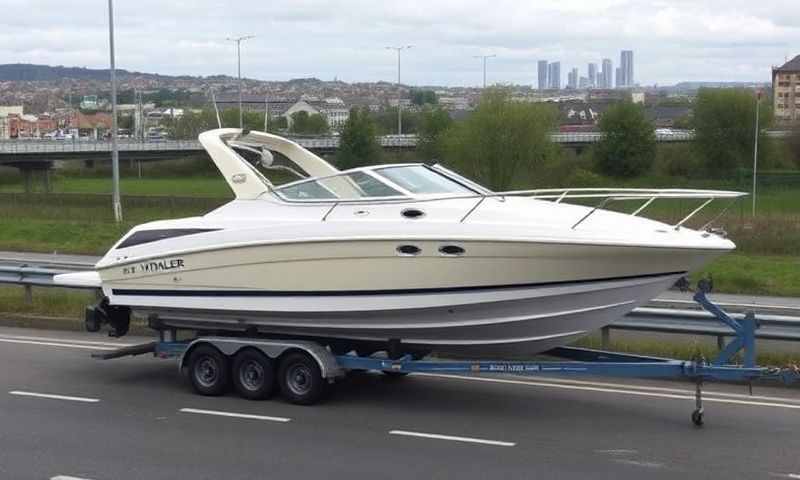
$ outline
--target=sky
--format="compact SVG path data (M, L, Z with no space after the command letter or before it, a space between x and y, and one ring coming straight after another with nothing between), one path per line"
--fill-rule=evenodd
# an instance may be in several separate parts
M486 1L464 0L340 0L238 1L192 0L116 0L115 9L117 68L156 73L197 75L236 74L235 46L225 38L251 34L257 36L242 45L242 72L247 77L271 81L313 76L327 81L336 78L349 82L397 81L397 55L386 46L413 45L402 56L402 83L414 85L476 86L482 82L481 60L476 55L498 55L488 60L487 83L536 84L536 60L561 61L562 82L573 66L586 76L587 63L609 58L618 66L620 49L634 49L635 81L643 85L668 85L683 81L770 81L770 68L800 53L800 11L795 0L590 0L500 0ZM108 13L106 1L69 0L0 0L0 63L27 63L108 68Z

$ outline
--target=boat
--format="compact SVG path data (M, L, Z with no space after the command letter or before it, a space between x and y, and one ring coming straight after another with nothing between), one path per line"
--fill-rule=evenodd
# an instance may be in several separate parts
M198 138L236 196L234 200L202 216L145 223L126 233L90 271L56 276L55 283L100 287L104 299L95 309L94 323L110 323L112 336L126 334L132 313L148 319L152 328L315 339L337 352L386 350L398 354L424 355L431 352L478 356L539 353L573 341L615 321L674 284L681 277L736 247L722 232L710 228L688 229L685 223L713 200L740 198L740 192L676 189L558 189L494 192L444 166L418 163L373 166L342 171L292 140L266 133L236 129L217 129L202 133ZM641 216L653 202L695 198L703 204L673 225ZM278 185L268 180L264 172L297 175L299 179ZM636 210L628 213L609 209L612 203L634 203Z

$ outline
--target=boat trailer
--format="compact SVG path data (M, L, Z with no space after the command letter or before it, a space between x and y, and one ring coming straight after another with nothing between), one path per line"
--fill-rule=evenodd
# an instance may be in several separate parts
M759 327L756 316L751 311L741 320L734 319L706 297L712 286L709 280L701 280L693 299L703 308L733 330L733 338L712 362L699 358L688 361L572 347L558 347L541 355L561 359L557 361L481 361L425 360L406 355L395 358L372 356L360 356L354 353L335 355L327 348L314 341L224 336L202 336L178 342L175 330L160 331L160 340L93 355L97 359L108 359L151 353L160 358L178 358L180 371L187 373L195 391L205 395L218 395L225 392L230 382L244 398L257 399L269 397L277 385L286 399L297 404L312 404L322 399L327 386L350 371L379 371L394 377L415 373L429 373L473 375L506 374L526 376L597 376L637 378L686 379L695 383L695 408L690 418L697 427L704 424L702 388L705 381L747 382L752 395L752 381L772 381L787 384L800 380L800 369L796 366L781 368L756 366L755 332ZM733 363L740 351L742 361L738 364Z

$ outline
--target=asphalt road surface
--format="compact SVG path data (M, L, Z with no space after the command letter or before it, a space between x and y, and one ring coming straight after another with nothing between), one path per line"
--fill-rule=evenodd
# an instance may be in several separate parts
M751 398L743 385L707 385L705 427L696 429L688 419L694 404L691 384L604 379L578 380L502 377L471 378L414 374L394 381L377 374L358 374L345 380L326 403L311 407L294 406L277 399L255 403L231 396L212 398L196 396L178 372L175 361L146 356L105 361L89 359L89 352L147 340L127 337L119 341L95 334L0 328L0 479L128 479L375 478L427 479L432 478L618 479L705 478L748 479L800 479L800 390L757 386Z

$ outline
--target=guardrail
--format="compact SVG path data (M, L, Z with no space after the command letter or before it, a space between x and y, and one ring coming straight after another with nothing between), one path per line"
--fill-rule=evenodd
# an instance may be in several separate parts
M616 322L605 327L601 330L603 349L609 348L611 330L619 330L714 336L720 349L725 347L725 338L736 336L735 332L723 325L710 313L700 310L640 307ZM84 268L91 268L91 264L73 264L67 269L44 268L25 265L0 265L0 284L11 284L23 286L26 304L33 304L33 287L61 287L53 283L53 276ZM756 337L764 340L800 341L800 317L781 315L759 314L757 320L759 327L756 331ZM745 314L731 312L730 316L736 320L741 320Z

